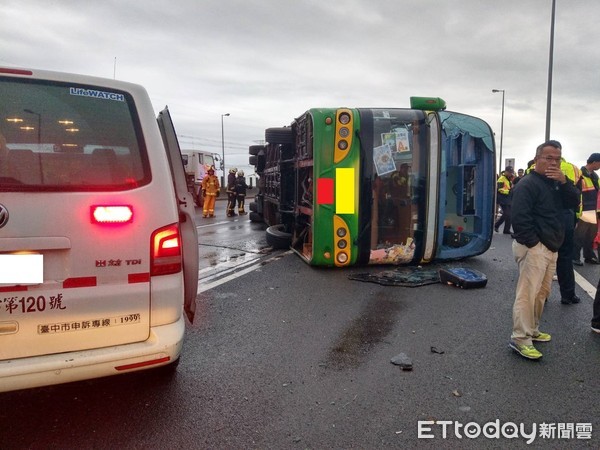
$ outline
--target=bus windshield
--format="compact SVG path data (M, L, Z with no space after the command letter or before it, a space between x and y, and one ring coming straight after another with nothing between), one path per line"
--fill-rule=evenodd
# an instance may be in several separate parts
M370 217L362 219L364 224L370 222L369 244L369 263L407 263L413 260L415 253L415 246L419 244L419 239L415 240L415 233L422 232L424 219L423 208L425 178L427 174L426 159L431 139L430 133L437 133L437 129L431 129L426 122L426 116L422 111L394 109L360 109L361 131L365 165L363 183L371 185L372 198L370 211L363 211Z

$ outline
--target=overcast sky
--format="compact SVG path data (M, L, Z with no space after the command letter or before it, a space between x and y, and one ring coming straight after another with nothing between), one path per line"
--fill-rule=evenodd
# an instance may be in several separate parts
M118 79L141 84L147 89L157 112L168 104L182 148L194 146L221 154L221 114L230 113L224 120L226 167L247 165L247 147L264 138L264 128L287 125L310 107L409 107L409 96L433 96L445 99L449 109L483 118L496 133L496 146L500 148L502 93L492 93L492 89L505 89L503 158L516 158L518 167L523 167L545 137L551 12L552 0L145 0L107 0L84 2L77 0L2 0L0 7L0 65L64 71ZM564 156L581 167L590 153L600 151L600 2L596 0L556 0L551 137L562 142Z

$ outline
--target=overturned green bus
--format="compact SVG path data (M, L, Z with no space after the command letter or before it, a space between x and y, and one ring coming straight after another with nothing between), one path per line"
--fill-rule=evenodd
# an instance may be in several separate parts
M445 102L438 98L411 97L411 108L312 108L285 127L265 130L266 144L250 146L250 162L257 169L259 191L250 207L252 221L264 221L267 225L267 242L276 247L290 247L310 265L342 267L357 264L416 264L465 258L483 253L489 248L492 237L495 194L495 146L491 127L481 119L445 110Z

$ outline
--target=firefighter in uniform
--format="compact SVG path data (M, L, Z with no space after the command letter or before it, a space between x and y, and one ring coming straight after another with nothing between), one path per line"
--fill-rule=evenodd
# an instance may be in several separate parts
M514 170L512 166L507 166L500 176L497 181L497 203L501 206L502 211L500 218L495 222L494 227L495 231L499 233L499 228L504 222L503 234L511 234L511 211L512 195L511 191L512 187L512 181L514 177Z
M237 174L237 178L235 182L235 193L237 198L238 208L238 214L243 215L247 214L244 208L245 204L245 198L248 187L245 180L243 170L240 170Z
M237 168L232 168L229 172L227 182L227 186L226 190L228 197L227 209L226 213L229 218L236 215L234 211L236 202L236 194L235 190L236 176Z
M211 166L202 181L202 192L204 197L203 214L203 218L210 217L214 217L214 210L216 198L220 192L220 186L218 178L215 175L214 167Z

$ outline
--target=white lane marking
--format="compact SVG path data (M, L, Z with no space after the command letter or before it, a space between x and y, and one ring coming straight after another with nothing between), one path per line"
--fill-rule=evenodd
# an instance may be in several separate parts
M596 292L596 287L594 286L587 280L576 271L574 271L576 284L577 283L593 300L595 298Z
M232 221L226 221L214 222L209 224L196 226L197 229L202 228L214 226L218 225L225 224L233 222L237 222L237 219L236 219Z
M198 289L198 293L201 293L216 287L222 284L224 284L234 279L244 275L253 271L262 266L262 264L256 264L238 272L236 272L226 277L220 279L211 283L205 284L199 284Z
M214 265L199 269L198 274L199 276L204 273L214 271L221 269L225 269L237 266L243 263L251 262L265 255L261 254L251 253L245 253L244 255Z
M256 264L256 258L237 265L210 275L203 277L200 281L206 282L223 276L236 271L237 270L242 269L252 264Z
M198 294L214 288L230 281L253 271L259 268L268 263L276 260L293 253L290 249L288 251L274 256L268 259L257 264L255 264L241 271L235 272L230 275L208 284L202 284L200 283L205 280L199 280L198 287Z

